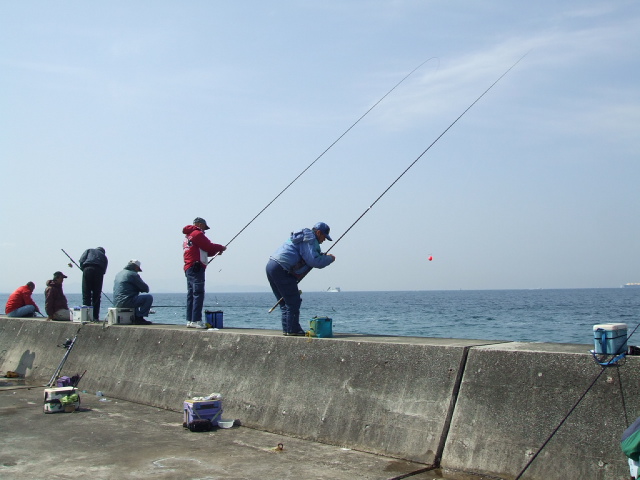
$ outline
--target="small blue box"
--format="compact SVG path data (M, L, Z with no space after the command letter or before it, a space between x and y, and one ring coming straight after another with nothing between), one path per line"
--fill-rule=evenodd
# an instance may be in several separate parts
M612 323L608 324L593 325L595 351L596 354L612 355L617 355L626 352L627 348L627 325L624 323Z
M310 322L310 336L320 338L332 338L332 319L327 317L314 317Z
M213 328L223 329L223 311L211 311L205 310L205 316L206 322Z

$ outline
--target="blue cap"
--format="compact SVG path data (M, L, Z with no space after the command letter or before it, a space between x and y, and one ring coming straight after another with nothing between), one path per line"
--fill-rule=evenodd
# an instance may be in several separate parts
M331 237L329 235L330 231L330 227L325 223L323 222L319 222L312 228L315 230L319 231L323 233L327 240L332 241Z

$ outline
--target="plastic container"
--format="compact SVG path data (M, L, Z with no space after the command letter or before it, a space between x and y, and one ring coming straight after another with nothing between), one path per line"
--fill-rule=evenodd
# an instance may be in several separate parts
M332 319L327 317L314 317L310 322L310 336L320 338L332 338Z
M617 355L626 352L627 348L627 325L624 323L611 323L607 324L593 325L595 354L612 355Z
M234 420L224 420L222 419L217 422L219 428L228 429L234 426Z
M205 310L205 316L206 322L213 328L223 329L223 311L213 311Z

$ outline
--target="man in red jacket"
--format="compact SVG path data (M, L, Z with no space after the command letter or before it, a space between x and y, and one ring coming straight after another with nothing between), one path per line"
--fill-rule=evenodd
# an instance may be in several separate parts
M204 303L205 289L205 270L208 263L208 257L220 254L226 250L225 246L213 243L207 238L204 232L210 228L202 217L196 217L191 225L185 226L182 231L186 236L183 243L184 269L188 289L186 313L187 328L207 329L206 324L202 320L202 311Z
M35 284L33 282L29 282L25 285L20 287L13 292L8 299L5 309L5 313L10 317L31 317L35 315L35 312L41 313L38 307L32 298L32 294L35 288Z

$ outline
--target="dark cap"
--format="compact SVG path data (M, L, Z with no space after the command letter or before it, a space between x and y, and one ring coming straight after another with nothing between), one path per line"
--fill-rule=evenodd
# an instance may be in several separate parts
M204 225L204 230L208 230L209 228L206 221L202 218L200 217L196 217L193 222L193 224L200 223Z
M61 272L60 271L56 271L55 273L54 271L53 278L55 279L59 277L68 278L68 277Z
M332 241L331 237L329 236L330 230L330 228L326 223L322 222L318 222L313 228L313 230L319 231L323 233L327 240Z

